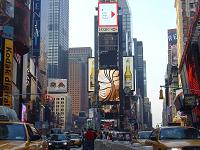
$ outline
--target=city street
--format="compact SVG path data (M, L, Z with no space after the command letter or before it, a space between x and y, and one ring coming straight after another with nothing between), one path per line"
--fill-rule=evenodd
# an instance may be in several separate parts
M132 0L0 0L0 150L20 150L29 149L36 150L40 149L49 150L53 149L80 150L86 149L95 150L178 150L200 150L200 0L168 0L164 1Z

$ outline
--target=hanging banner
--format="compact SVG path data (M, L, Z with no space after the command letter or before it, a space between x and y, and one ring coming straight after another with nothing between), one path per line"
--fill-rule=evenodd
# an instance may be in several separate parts
M12 68L13 60L12 62L13 58L13 41L8 39L5 39L4 50L4 65L3 86L3 105L8 107L12 107Z

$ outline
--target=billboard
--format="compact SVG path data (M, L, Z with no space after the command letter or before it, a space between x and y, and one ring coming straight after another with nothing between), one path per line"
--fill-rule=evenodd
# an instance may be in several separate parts
M95 59L93 58L88 58L88 91L90 92L95 90Z
M171 55L168 56L171 56L171 61L172 65L175 65L175 67L178 63L177 48L177 36L176 29L169 29L168 32L168 45L169 53L171 50Z
M117 69L119 66L119 37L118 33L99 33L99 43L98 47L99 51L99 68L102 69L106 69L108 68L113 69Z
M8 39L5 39L4 46L4 64L3 81L3 105L8 107L12 107L12 95L11 97L12 93L12 72L13 56L13 41Z
M33 9L32 18L32 44L33 52L33 56L40 56L40 22L41 6L41 0L33 0L32 3L32 8L33 6L32 11Z
M135 73L134 72L133 57L123 57L123 89L128 88L131 90L135 90L134 87L135 84L134 83Z
M112 70L106 69L108 70L99 70L98 76L99 92L99 101L102 102L109 102L113 101L111 102L119 101L119 70Z
M67 79L48 79L48 92L52 92L65 93L67 92Z
M118 32L118 3L105 3L99 2L98 5L98 22L99 32Z

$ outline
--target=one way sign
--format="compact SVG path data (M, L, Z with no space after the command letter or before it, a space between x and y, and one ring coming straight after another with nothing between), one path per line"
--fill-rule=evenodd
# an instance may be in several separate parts
M99 2L98 7L98 26L100 27L104 26L104 27L108 26L106 27L111 26L117 26L118 24L118 17L117 13L118 11L118 7L117 3L103 3Z

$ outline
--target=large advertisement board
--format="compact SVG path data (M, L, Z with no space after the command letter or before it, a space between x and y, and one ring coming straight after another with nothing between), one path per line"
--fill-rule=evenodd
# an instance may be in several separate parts
M91 92L95 90L95 59L93 58L88 58L88 91Z
M109 3L105 3L99 2L98 5L98 22L99 32L118 32L118 3L113 3L115 2Z
M32 46L33 50L33 56L39 56L40 54L40 22L41 6L41 0L33 0L32 3L33 8L31 9L33 10L32 17L32 36L33 42L32 41L33 48Z
M134 70L134 68L133 59L134 61L133 57L123 57L123 89L129 88L129 90L135 90L134 85L135 85L134 82L135 75Z
M119 70L112 70L106 69L108 70L99 70L98 76L99 90L99 101L102 102L109 102L113 101L111 102L119 101Z
M101 69L105 69L109 68L111 69L115 69L119 67L119 37L118 33L99 33L99 43L98 47L99 51L99 68Z
M55 93L53 92L60 93L66 93L67 91L67 79L48 79L48 92L52 92Z
M168 48L171 53L170 57L171 55L171 61L172 65L177 65L178 63L177 48L177 34L176 29L169 29L168 32Z
M12 107L12 72L13 56L13 41L8 39L5 39L4 46L4 65L3 86L3 105L8 107Z

